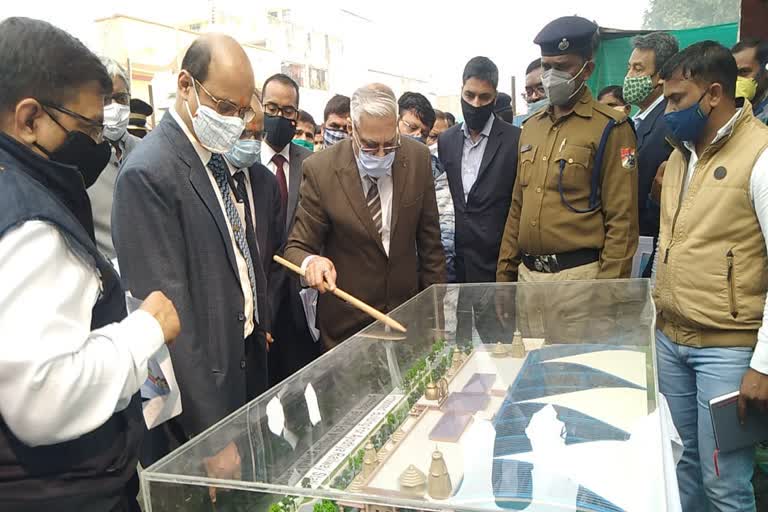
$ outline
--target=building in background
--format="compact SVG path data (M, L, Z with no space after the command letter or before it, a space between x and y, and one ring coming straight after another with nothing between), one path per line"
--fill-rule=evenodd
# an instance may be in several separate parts
M231 35L240 42L251 60L257 87L274 73L282 72L293 78L300 85L301 107L318 119L322 119L326 102L336 93L350 95L358 87L369 82L381 82L391 87L398 96L406 91L418 91L428 97L437 108L446 108L447 103L456 104L448 109L455 113L459 103L458 96L444 103L433 92L435 88L428 77L413 64L410 70L398 57L401 53L392 47L393 40L373 21L347 10L333 9L323 12L252 6L248 17L237 14L211 0L206 15L179 23L145 19L119 14L96 20L97 34L94 48L98 53L109 56L124 64L131 74L133 96L145 100L156 109L150 124L154 125L175 100L177 76L184 53L193 40L203 32L221 32Z

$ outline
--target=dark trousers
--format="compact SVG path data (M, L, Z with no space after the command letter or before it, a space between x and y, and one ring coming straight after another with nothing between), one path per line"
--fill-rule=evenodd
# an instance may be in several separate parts
M315 342L310 333L305 320L301 306L299 297L295 295L295 291L291 291L285 294L278 310L277 319L274 325L273 334L275 342L271 345L269 355L269 385L273 386L289 377L313 361L322 354L322 346L320 342Z

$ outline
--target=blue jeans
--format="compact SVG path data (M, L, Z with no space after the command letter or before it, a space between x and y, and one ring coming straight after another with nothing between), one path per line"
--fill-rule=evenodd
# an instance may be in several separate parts
M677 474L683 512L726 511L747 512L756 510L752 483L754 452L753 447L718 455L719 478L716 474L714 464L714 454L716 447L709 408L710 399L739 389L742 377L749 365L752 354L751 348L694 348L673 343L661 331L656 330L656 352L660 391L667 399L675 426L683 441L684 453L677 467Z

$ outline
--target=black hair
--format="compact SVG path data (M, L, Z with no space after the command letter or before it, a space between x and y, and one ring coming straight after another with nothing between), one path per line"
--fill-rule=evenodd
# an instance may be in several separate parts
M17 103L25 98L35 98L42 102L54 103L60 105L66 103L75 96L79 87L96 81L105 95L112 92L112 80L100 59L79 40L68 33L44 21L20 17L10 17L0 23L0 111L7 112L14 109Z
M766 71L766 65L768 65L768 41L753 37L740 41L732 47L731 51L732 55L748 49L756 49L756 59L760 67L760 74L764 75Z
M350 98L347 96L336 94L327 102L324 112L324 122L326 122L331 115L336 115L340 117L348 117L350 114Z
M611 95L621 102L621 104L626 106L627 102L624 100L623 93L623 87L616 85L612 85L604 88L599 92L597 98L599 102L604 96Z
M478 56L469 60L465 67L463 72L462 83L465 84L469 79L474 78L485 81L491 84L494 89L498 88L499 74L497 66L487 57Z
M731 99L735 98L735 92L738 69L731 51L715 41L703 41L688 47L672 57L662 69L660 75L661 79L666 80L670 79L679 70L685 79L691 79L709 83L718 83L722 85L725 96Z
M531 62L528 66L525 74L527 75L538 69L542 67L542 63L541 58L537 58L537 59Z
M404 92L398 100L399 114L402 117L404 113L410 111L424 124L428 131L432 129L436 120L436 114L428 99L422 94L414 92Z
M757 48L763 43L760 38L754 37L748 37L736 43L731 49L731 53L738 53L745 50L750 49Z
M667 62L679 51L679 44L676 38L668 33L660 32L655 32L635 37L632 42L633 48L641 50L651 50L654 54L654 68L656 72L662 69Z
M212 58L211 44L207 39L201 38L197 38L190 46L187 50L182 60L181 68L190 73L194 79L201 83L205 82L207 79Z
M449 127L456 125L456 120L455 116L451 113L449 112L445 112L446 119L448 122Z
M303 110L299 110L298 115L297 122L311 124L313 128L313 131L316 131L317 125L313 117L307 112Z
M300 98L299 85L292 78L285 74L281 73L278 73L273 75L266 79L262 88L262 96L266 98L266 93L267 87L270 82L275 81L284 85L291 87L295 90L296 94L296 104L299 105L299 96Z

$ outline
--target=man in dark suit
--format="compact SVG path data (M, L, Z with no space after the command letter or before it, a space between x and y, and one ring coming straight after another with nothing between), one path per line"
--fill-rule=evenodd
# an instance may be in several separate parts
M264 125L261 161L276 177L281 195L281 202L285 218L284 241L293 224L298 201L304 160L314 153L292 142L299 117L299 88L295 81L282 73L267 78L262 89L264 112ZM320 355L320 345L311 334L301 293L299 278L286 270L280 270L280 294L276 298L274 314L275 342L271 347L269 357L271 385L275 384L290 376ZM308 296L306 300L309 310L314 297Z
M178 78L177 103L125 162L118 179L113 214L113 236L127 290L140 297L155 287L165 292L177 305L183 326L179 342L171 348L171 355L180 389L183 408L182 414L150 432L151 444L145 448L142 463L149 463L206 429L265 390L268 381L266 354L271 317L264 267L275 246L275 225L270 220L274 215L276 188L267 182L264 168L253 168L247 176L237 172L222 156L233 150L246 124L256 117L251 104L255 89L251 67L245 52L232 37L210 33L196 40L186 52ZM233 477L239 470L238 448L233 441L226 446L213 448L210 467L218 467L217 477ZM242 194L251 186L253 198Z
M446 172L454 204L456 221L455 252L456 281L460 283L494 282L501 241L510 205L517 169L517 156L520 130L493 115L498 85L498 70L495 64L485 57L475 57L468 62L463 72L462 105L464 121L441 134L438 141L438 154ZM475 309L476 323L482 338L487 342L499 342L500 328L491 307L476 304L458 308L463 311ZM464 335L471 335L471 315L459 315L457 329Z
M674 36L665 33L657 32L637 37L633 40L634 49L628 61L628 69L622 93L626 102L639 106L640 110L633 119L637 138L638 184L638 202L640 235L654 237L654 248L659 233L660 211L660 186L664 164L674 148L667 141L669 132L663 117L667 103L663 96L663 90L659 75L661 70L668 60L678 52L678 43ZM643 277L650 277L653 258L651 258L643 272Z
M382 311L389 312L431 284L445 282L445 268L429 149L424 145L398 133L398 107L392 90L382 84L373 84L356 90L350 102L354 136L320 152L305 161L304 172L296 218L285 252L286 258L306 269L307 284L321 291L317 311L321 340L328 351L372 321L370 317L326 292L337 284L346 291Z

